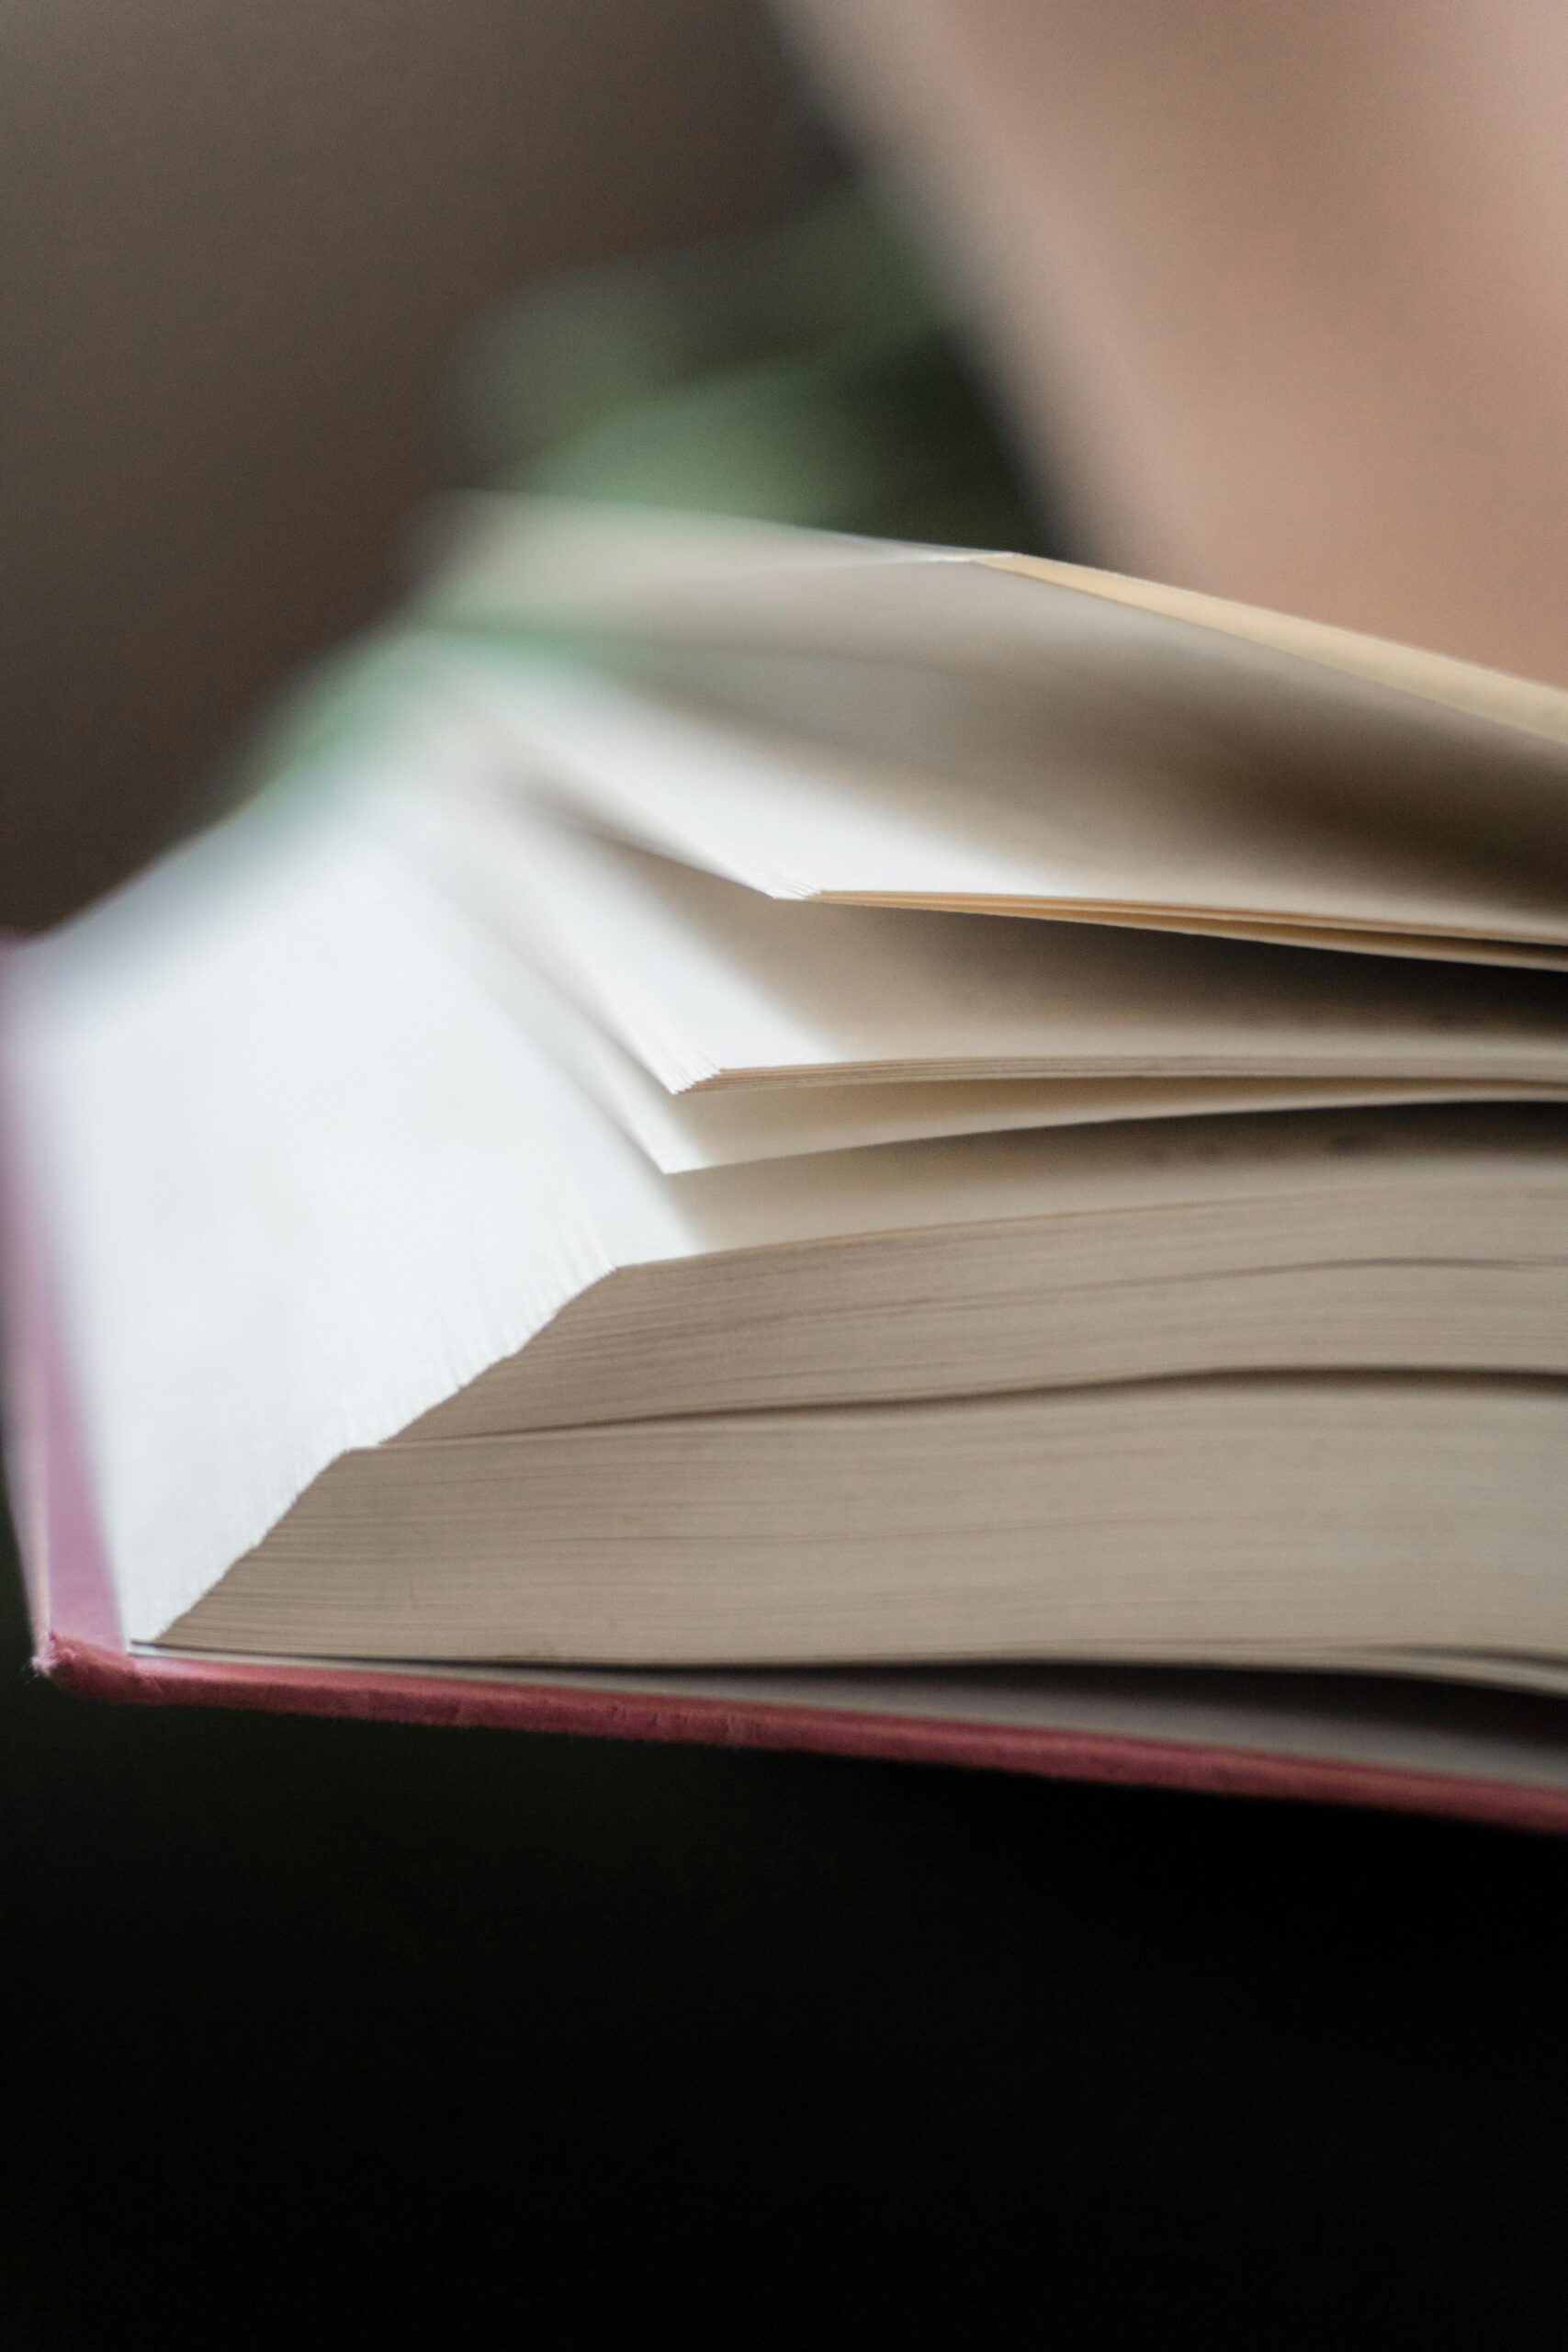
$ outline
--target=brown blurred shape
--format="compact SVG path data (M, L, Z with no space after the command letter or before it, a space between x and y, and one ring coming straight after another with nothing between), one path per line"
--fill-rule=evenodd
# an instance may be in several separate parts
M4 540L8 578L0 672L0 921L30 926L96 893L162 839L238 727L292 667L373 615L393 591L407 518L443 471L443 372L466 327L506 293L562 267L746 226L754 219L782 88L773 44L749 0L272 0L262 9L215 0L18 0L0 30L0 209L9 227L0 261L0 433L8 457Z

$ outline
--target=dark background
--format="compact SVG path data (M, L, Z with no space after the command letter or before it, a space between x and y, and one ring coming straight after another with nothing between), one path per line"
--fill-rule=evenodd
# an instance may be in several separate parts
M663 2329L702 2344L892 2335L1101 2345L1560 2346L1568 2329L1562 2264L1568 2083L1562 1848L1546 1840L1393 1818L1074 1788L928 1769L80 1704L30 1680L16 1604L0 1668L0 1957L9 1995L0 2115L0 2325L18 2347L513 2340L570 2346ZM765 25L738 0L22 0L0 24L0 285L8 493L0 917L35 922L90 896L163 837L237 727L291 668L385 604L411 508L444 474L443 377L462 333L502 296L560 269L751 226L770 199L790 100Z
M5 2341L23 2348L494 2341L577 2346L669 2329L689 2343L1014 2341L1080 2347L1559 2347L1563 2340L1563 1851L1556 1841L1367 1815L1066 1787L981 1773L468 1732L92 1706L24 1679L15 1623L0 1713L6 2030L0 2198Z

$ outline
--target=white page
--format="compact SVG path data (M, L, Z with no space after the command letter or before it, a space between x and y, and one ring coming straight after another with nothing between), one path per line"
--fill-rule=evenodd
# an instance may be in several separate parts
M28 1108L26 1136L60 1259L56 1271L107 1546L129 1634L151 1638L255 1541L335 1454L381 1442L530 1338L553 1314L621 1259L675 1255L693 1244L678 1195L569 1082L446 944L420 884L377 833L364 794L248 813L15 960L10 1033Z
M491 656L468 660L473 710L489 723L520 788L773 896L1064 916L1134 915L1179 930L1183 917L1204 928L1404 933L1426 943L1445 935L1568 944L1568 906L1557 865L1516 859L1511 874L1471 876L1462 849L1274 808L1243 786L1219 792L1181 778L1155 746L1134 769L1123 748L1097 741L1080 719L1075 742L1055 746L1041 789L1021 774L965 774L963 744L951 742L929 766L876 763L855 752L705 709L697 700L642 691L563 666Z
M664 1173L677 1174L744 1163L922 1140L1124 1121L1244 1113L1496 1099L1517 1100L1526 1091L1447 1081L1052 1080L809 1085L671 1091L593 1021L520 964L505 983L526 1026L571 1077L607 1109ZM1559 1100L1562 1090L1542 1088L1536 1099Z
M432 567L423 606L433 616L486 627L559 623L626 637L750 644L775 642L897 653L910 647L930 659L985 660L993 670L1034 665L1043 646L1068 640L1079 655L1106 640L1142 651L1167 644L1188 664L1187 631L1204 632L1208 694L1224 678L1290 677L1292 698L1341 697L1359 683L1406 699L1388 705L1408 725L1449 726L1470 719L1568 750L1568 691L1417 648L1189 590L1055 560L826 531L748 518L557 497L484 492L454 494L431 510L426 545ZM930 584L906 602L911 573L937 564L1010 571L1059 593L1055 598L998 604L971 580ZM1252 662L1255 652L1295 665L1277 672Z
M727 553L722 526L694 534L661 518L593 520L524 505L503 520L514 545L487 550L493 576L445 588L437 612L622 631L672 661L683 700L579 682L490 653L471 666L499 740L534 789L547 785L655 845L781 895L984 904L1068 914L1100 910L1197 921L1568 943L1568 696L1434 658L1058 565L1036 579L985 560L744 526ZM1025 697L1032 763L986 758L960 686L976 709ZM792 667L768 703L761 676Z
M993 917L786 903L601 836L488 812L483 803L435 814L454 870L514 944L671 1091L768 1079L1362 1079L1557 1086L1568 1082L1568 998L1556 976L1475 967L1423 966L1081 924L1050 925Z

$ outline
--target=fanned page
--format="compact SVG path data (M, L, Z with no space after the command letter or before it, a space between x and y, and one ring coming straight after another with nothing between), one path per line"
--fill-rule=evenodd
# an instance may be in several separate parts
M572 806L657 849L776 896L1009 911L1502 960L1568 958L1568 695L1428 656L1073 568L728 526L496 502L429 596L426 617L454 640L454 671L520 787ZM589 639L618 681L518 654L518 639L550 630Z
M1407 1244L1418 1199L1438 1222L1416 1234L1416 1274L1503 1182L1520 1149L1528 1198L1561 1164L1555 1126L1530 1121L1507 1133L1457 1112L1337 1135L1310 1119L1189 1120L833 1152L669 1179L536 1046L507 997L508 959L443 893L395 797L348 785L259 807L16 961L8 1036L36 1187L49 1204L58 1286L97 1510L128 1634L156 1641L341 1457L371 1453L511 1360L615 1270L874 1236L946 1234L940 1261L955 1263L952 1233L1041 1219L1070 1243L1086 1217L1200 1204L1223 1239L1253 1203L1296 1232L1303 1202L1323 1202L1317 1230L1387 1260L1383 1209L1365 1222L1356 1203L1393 1198ZM1552 1271L1525 1251L1520 1309ZM976 1324L996 1379L999 1309ZM820 1333L842 1329L842 1270ZM1050 1329L1028 1308L1035 1351Z
M840 1083L670 1091L596 1022L522 961L498 978L525 1025L546 1051L634 1137L661 1171L674 1173L916 1141L1058 1127L1254 1112L1363 1107L1401 1103L1556 1098L1563 1090L1449 1080L1348 1079L1067 1079Z
M435 809L451 868L509 940L672 1093L728 1084L815 1080L1326 1080L1427 1083L1550 1090L1568 1086L1568 998L1555 975L1356 957L1145 932L951 914L786 903L599 835L523 821L479 805L469 825Z

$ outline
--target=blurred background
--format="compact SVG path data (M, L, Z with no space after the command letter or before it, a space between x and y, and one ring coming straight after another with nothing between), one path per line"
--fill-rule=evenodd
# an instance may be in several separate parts
M403 539L418 501L455 473L447 391L462 337L515 290L593 264L757 230L787 198L793 101L775 39L750 0L276 0L246 9L216 0L16 0L0 23L1 435L6 453L0 920L32 925L96 891L146 854L258 704L298 664L380 612L399 583Z
M423 503L447 486L511 481L917 537L1035 546L1045 530L1038 491L1025 491L980 370L925 282L910 242L866 194L810 83L752 0L575 0L569 9L466 0L438 14L410 0L348 0L244 13L218 6L62 3L11 14L0 81L0 181L10 233L0 253L10 576L0 674L7 790L0 805L0 922L25 928L55 919L134 867L193 809L277 688L396 601Z
M1453 1826L833 1761L85 1706L32 1683L13 1600L0 1679L0 1955L8 2014L0 2098L0 2320L17 2346L400 2343L478 2328L562 2346L663 2323L725 2343L908 2326L1127 2347L1190 2333L1255 2347L1561 2344L1564 1857L1553 1843ZM0 430L6 454L0 921L35 926L97 894L206 805L235 745L299 667L377 617L399 592L419 503L446 484L498 479L671 495L836 525L1075 551L1037 461L1026 483L983 368L929 290L917 232L864 193L851 142L750 0L16 0L0 14Z

